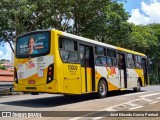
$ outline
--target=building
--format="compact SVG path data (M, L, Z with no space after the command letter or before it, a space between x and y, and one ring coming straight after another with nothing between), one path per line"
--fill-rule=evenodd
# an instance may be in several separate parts
M14 68L12 64L0 64L0 66L5 66L8 71L14 71Z
M9 60L1 59L0 62L0 64L11 64Z
M14 72L9 70L4 70L0 69L0 82L13 82L14 78Z
M0 82L13 82L14 78L14 68L12 64L7 62L4 62L4 64L0 64L0 66L5 66L6 69L0 69Z

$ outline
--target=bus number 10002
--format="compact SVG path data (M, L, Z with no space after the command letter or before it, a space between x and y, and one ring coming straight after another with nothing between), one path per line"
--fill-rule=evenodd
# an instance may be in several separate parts
M78 66L72 65L68 65L68 69L71 70L77 70L78 68Z

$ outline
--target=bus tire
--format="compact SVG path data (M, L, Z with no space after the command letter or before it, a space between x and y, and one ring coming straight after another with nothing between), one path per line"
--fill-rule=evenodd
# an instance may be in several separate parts
M141 84L140 80L141 79L137 80L137 87L133 88L134 92L140 92L141 90Z
M107 84L105 80L103 79L101 79L98 84L98 96L99 98L103 98L106 97L107 93L108 88L107 90Z
M39 93L37 92L31 92L31 95L39 95Z
M69 98L76 96L77 95L65 94L64 93L64 97Z

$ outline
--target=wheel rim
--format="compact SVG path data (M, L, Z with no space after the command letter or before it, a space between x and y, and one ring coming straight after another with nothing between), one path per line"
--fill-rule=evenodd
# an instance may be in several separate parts
M101 95L104 96L106 93L106 87L105 83L102 82L100 85L99 90Z

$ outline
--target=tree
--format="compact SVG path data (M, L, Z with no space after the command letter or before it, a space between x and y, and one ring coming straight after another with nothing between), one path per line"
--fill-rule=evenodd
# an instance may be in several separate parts
M152 47L150 52L152 56L152 64L151 65L152 73L156 74L156 76L159 75L160 77L160 24L151 24L146 26L150 27L149 28L153 30L153 34L157 37L157 46L155 50L154 46Z
M149 72L155 74L156 76L158 72L158 68L160 57L160 53L158 39L157 34L154 29L153 25L137 25L131 24L131 29L132 31L129 36L129 37L128 41L127 39L125 44L127 49L128 47L129 49L144 53L147 55L149 62Z
M1 43L5 42L9 43L13 51L14 51L11 45L14 43L16 37L26 32L27 32L39 29L44 29L53 28L79 35L90 38L98 40L104 42L112 41L112 39L116 39L118 44L123 39L125 39L130 29L126 21L128 19L128 15L123 8L122 4L118 3L117 0L98 0L100 1L93 0L87 1L89 0L47 0L43 1L37 0L1 0L0 7L0 12L1 10L0 17L0 41Z
M14 41L16 37L24 32L26 32L26 30L25 30L27 26L24 24L27 19L33 12L36 7L36 6L32 4L26 0L1 0L0 5L0 12L1 10L0 17L0 43L8 42L13 52L14 52L14 50L12 46L13 43L14 45Z
M127 42L124 40L127 40L131 31L131 27L129 23L127 21L129 17L129 14L126 12L125 11L123 7L123 4L117 4L117 2L111 2L111 4L107 6L106 11L107 19L106 17L107 23L106 27L107 29L107 33L103 33L107 35L105 36L104 40L105 42L111 44L121 47L123 47L126 45L123 43Z

